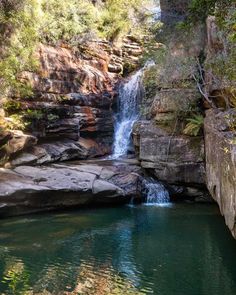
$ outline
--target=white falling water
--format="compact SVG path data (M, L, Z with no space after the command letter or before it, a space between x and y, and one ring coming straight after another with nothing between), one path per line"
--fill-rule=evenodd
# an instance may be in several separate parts
M113 154L116 158L123 155L127 154L130 142L130 138L134 122L138 119L138 106L137 101L140 88L140 84L143 71L144 70L140 70L131 77L129 81L121 86L119 92L119 103L118 116L115 131L114 149Z
M127 154L130 144L130 140L133 126L134 122L138 119L139 115L139 100L141 96L141 86L143 74L145 69L153 65L153 62L148 62L146 65L132 76L127 83L121 85L119 92L119 104L118 115L116 124L115 129L115 136L113 150L113 157L118 158L123 155Z
M157 181L151 178L147 178L149 179L145 179L143 183L144 184L144 188L143 193L146 198L146 204L151 205L158 205L167 204L170 202L170 198L169 193L165 187L164 186L164 185Z

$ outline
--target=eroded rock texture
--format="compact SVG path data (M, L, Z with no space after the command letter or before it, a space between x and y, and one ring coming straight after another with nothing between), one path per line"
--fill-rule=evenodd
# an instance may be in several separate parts
M8 167L24 164L40 164L57 161L92 158L109 154L111 150L113 138L113 114L112 107L116 102L116 90L120 75L124 71L132 70L137 65L138 57L143 52L139 43L133 40L131 36L127 36L119 47L113 46L107 42L103 41L90 42L73 51L68 48L40 45L36 54L39 61L39 69L35 72L23 72L19 78L26 85L30 85L33 90L33 96L27 97L13 97L2 104L6 115L1 111L1 125L13 125L14 119L21 120L16 125L24 129L24 133L20 131L7 132L0 128L1 160L2 164L8 162Z
M20 166L13 169L0 169L0 217L7 216L32 213L35 212L73 208L92 205L118 204L129 203L132 198L139 200L141 199L139 184L140 186L141 171L140 167L134 164L130 163L129 164L120 162L115 165L112 163L99 162L95 163L83 163L76 162L64 164L55 164L48 166L33 167L31 166Z
M205 135L206 157L206 165L207 185L210 192L219 205L222 215L224 215L226 223L235 238L236 238L236 160L235 131L231 129L231 123L236 121L236 111L233 110L222 112L218 110L209 110L206 115L205 124Z
M206 91L216 107L207 111L205 121L205 137L206 159L206 166L207 186L211 194L218 204L232 235L236 238L236 229L235 225L236 217L236 156L235 133L236 112L234 103L234 94L231 90L235 87L235 81L229 81L229 79L223 76L219 76L215 67L208 66L206 70ZM210 63L217 55L221 54L227 57L227 49L225 45L224 35L220 34L214 17L209 17L207 21L208 44L207 49L207 56L206 63Z

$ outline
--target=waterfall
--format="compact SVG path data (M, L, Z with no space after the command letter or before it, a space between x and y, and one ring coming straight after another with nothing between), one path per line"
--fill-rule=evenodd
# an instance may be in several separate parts
M140 85L143 72L143 69L141 69L130 78L128 82L120 86L119 93L119 104L117 120L115 128L115 137L113 153L114 157L118 157L127 154L130 142L130 138L134 122L138 119L138 115L139 113L137 100L138 100L140 92Z
M165 187L164 185L157 181L152 178L145 178L143 182L143 194L146 199L146 201L145 203L149 205L160 205L167 204L170 202L170 198L169 193Z
M153 65L155 63L148 61L145 66L129 78L128 82L124 83L120 86L119 93L119 100L118 113L115 128L115 134L113 150L113 157L116 158L127 154L130 144L130 140L133 126L134 122L138 119L139 115L139 101L141 100L142 92L142 88L141 86L143 74L145 69Z

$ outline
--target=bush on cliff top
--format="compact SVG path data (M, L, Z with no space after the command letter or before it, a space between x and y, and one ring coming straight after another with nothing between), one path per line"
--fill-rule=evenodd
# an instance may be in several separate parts
M18 79L18 73L25 70L35 69L36 65L36 62L33 56L35 45L38 40L38 19L36 11L37 5L37 0L31 0L30 5L26 0L21 2L21 6L15 1L6 1L1 2L0 11L0 25L1 29L0 40L0 90L2 95L5 92L10 89L14 90L14 94L19 94L20 90L24 89L24 93L26 96L29 91L26 87L22 87L22 83Z
M24 0L20 1L14 0L0 0L0 7L0 88L1 94L14 90L11 94L18 96L30 95L29 89L19 81L18 76L19 73L26 70L34 70L37 65L33 54L39 42L55 45L63 43L76 46L83 35L90 35L90 37L103 37L111 41L115 40L118 36L133 30L134 26L133 23L138 17L146 0L132 0L128 1L122 0L108 0L99 4L94 5L92 0Z

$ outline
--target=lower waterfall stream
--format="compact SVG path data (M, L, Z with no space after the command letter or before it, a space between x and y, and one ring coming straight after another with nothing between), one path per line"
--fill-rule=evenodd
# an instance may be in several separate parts
M143 194L145 198L145 204L148 205L165 205L170 203L170 196L168 191L163 184L157 181L152 178L145 178L143 182L144 189L143 190Z

